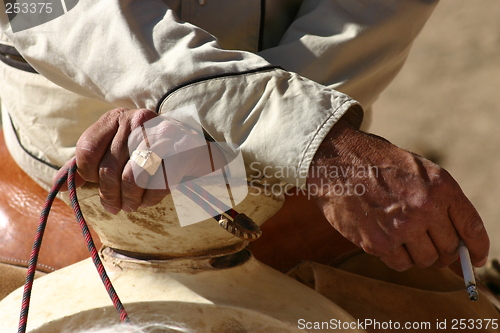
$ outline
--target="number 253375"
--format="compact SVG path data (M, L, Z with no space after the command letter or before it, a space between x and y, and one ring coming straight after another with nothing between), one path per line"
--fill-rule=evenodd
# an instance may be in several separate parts
M5 5L7 14L17 14L21 13L26 14L39 14L44 13L48 14L52 13L52 3L34 2L29 3L6 3Z

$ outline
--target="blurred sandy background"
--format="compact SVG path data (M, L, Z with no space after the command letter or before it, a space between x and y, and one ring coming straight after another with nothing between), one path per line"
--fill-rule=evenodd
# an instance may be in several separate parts
M415 43L406 65L396 79L375 104L372 124L370 131L383 136L399 146L418 153L438 162L452 174L476 207L485 222L492 242L490 256L500 256L500 65L500 0L442 0L435 12Z

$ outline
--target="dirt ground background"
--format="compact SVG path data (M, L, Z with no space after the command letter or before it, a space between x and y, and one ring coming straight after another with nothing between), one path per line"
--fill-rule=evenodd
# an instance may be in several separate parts
M478 210L486 225L492 242L490 256L500 256L500 96L500 0L442 0L415 43L406 65L399 75L374 106L374 113L370 131L385 137L397 145L435 160L452 174Z

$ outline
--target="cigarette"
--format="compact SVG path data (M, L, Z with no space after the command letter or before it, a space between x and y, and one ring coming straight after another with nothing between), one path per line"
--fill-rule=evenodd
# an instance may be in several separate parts
M472 264L470 259L470 255L468 249L462 241L460 241L459 248L459 252L462 271L467 292L471 301L478 301L478 293Z

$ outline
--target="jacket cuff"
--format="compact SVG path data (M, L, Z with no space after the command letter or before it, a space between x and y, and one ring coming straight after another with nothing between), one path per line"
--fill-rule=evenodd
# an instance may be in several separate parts
M218 142L227 142L238 145L242 152L248 177L268 183L284 182L300 187L305 185L309 167L319 146L335 123L347 113L347 117L356 124L360 123L362 111L358 103L346 95L295 74L276 68L267 67L258 70L206 79L184 85L168 93L158 105L157 112L166 115L177 109L191 105L196 107L201 125L206 134Z

